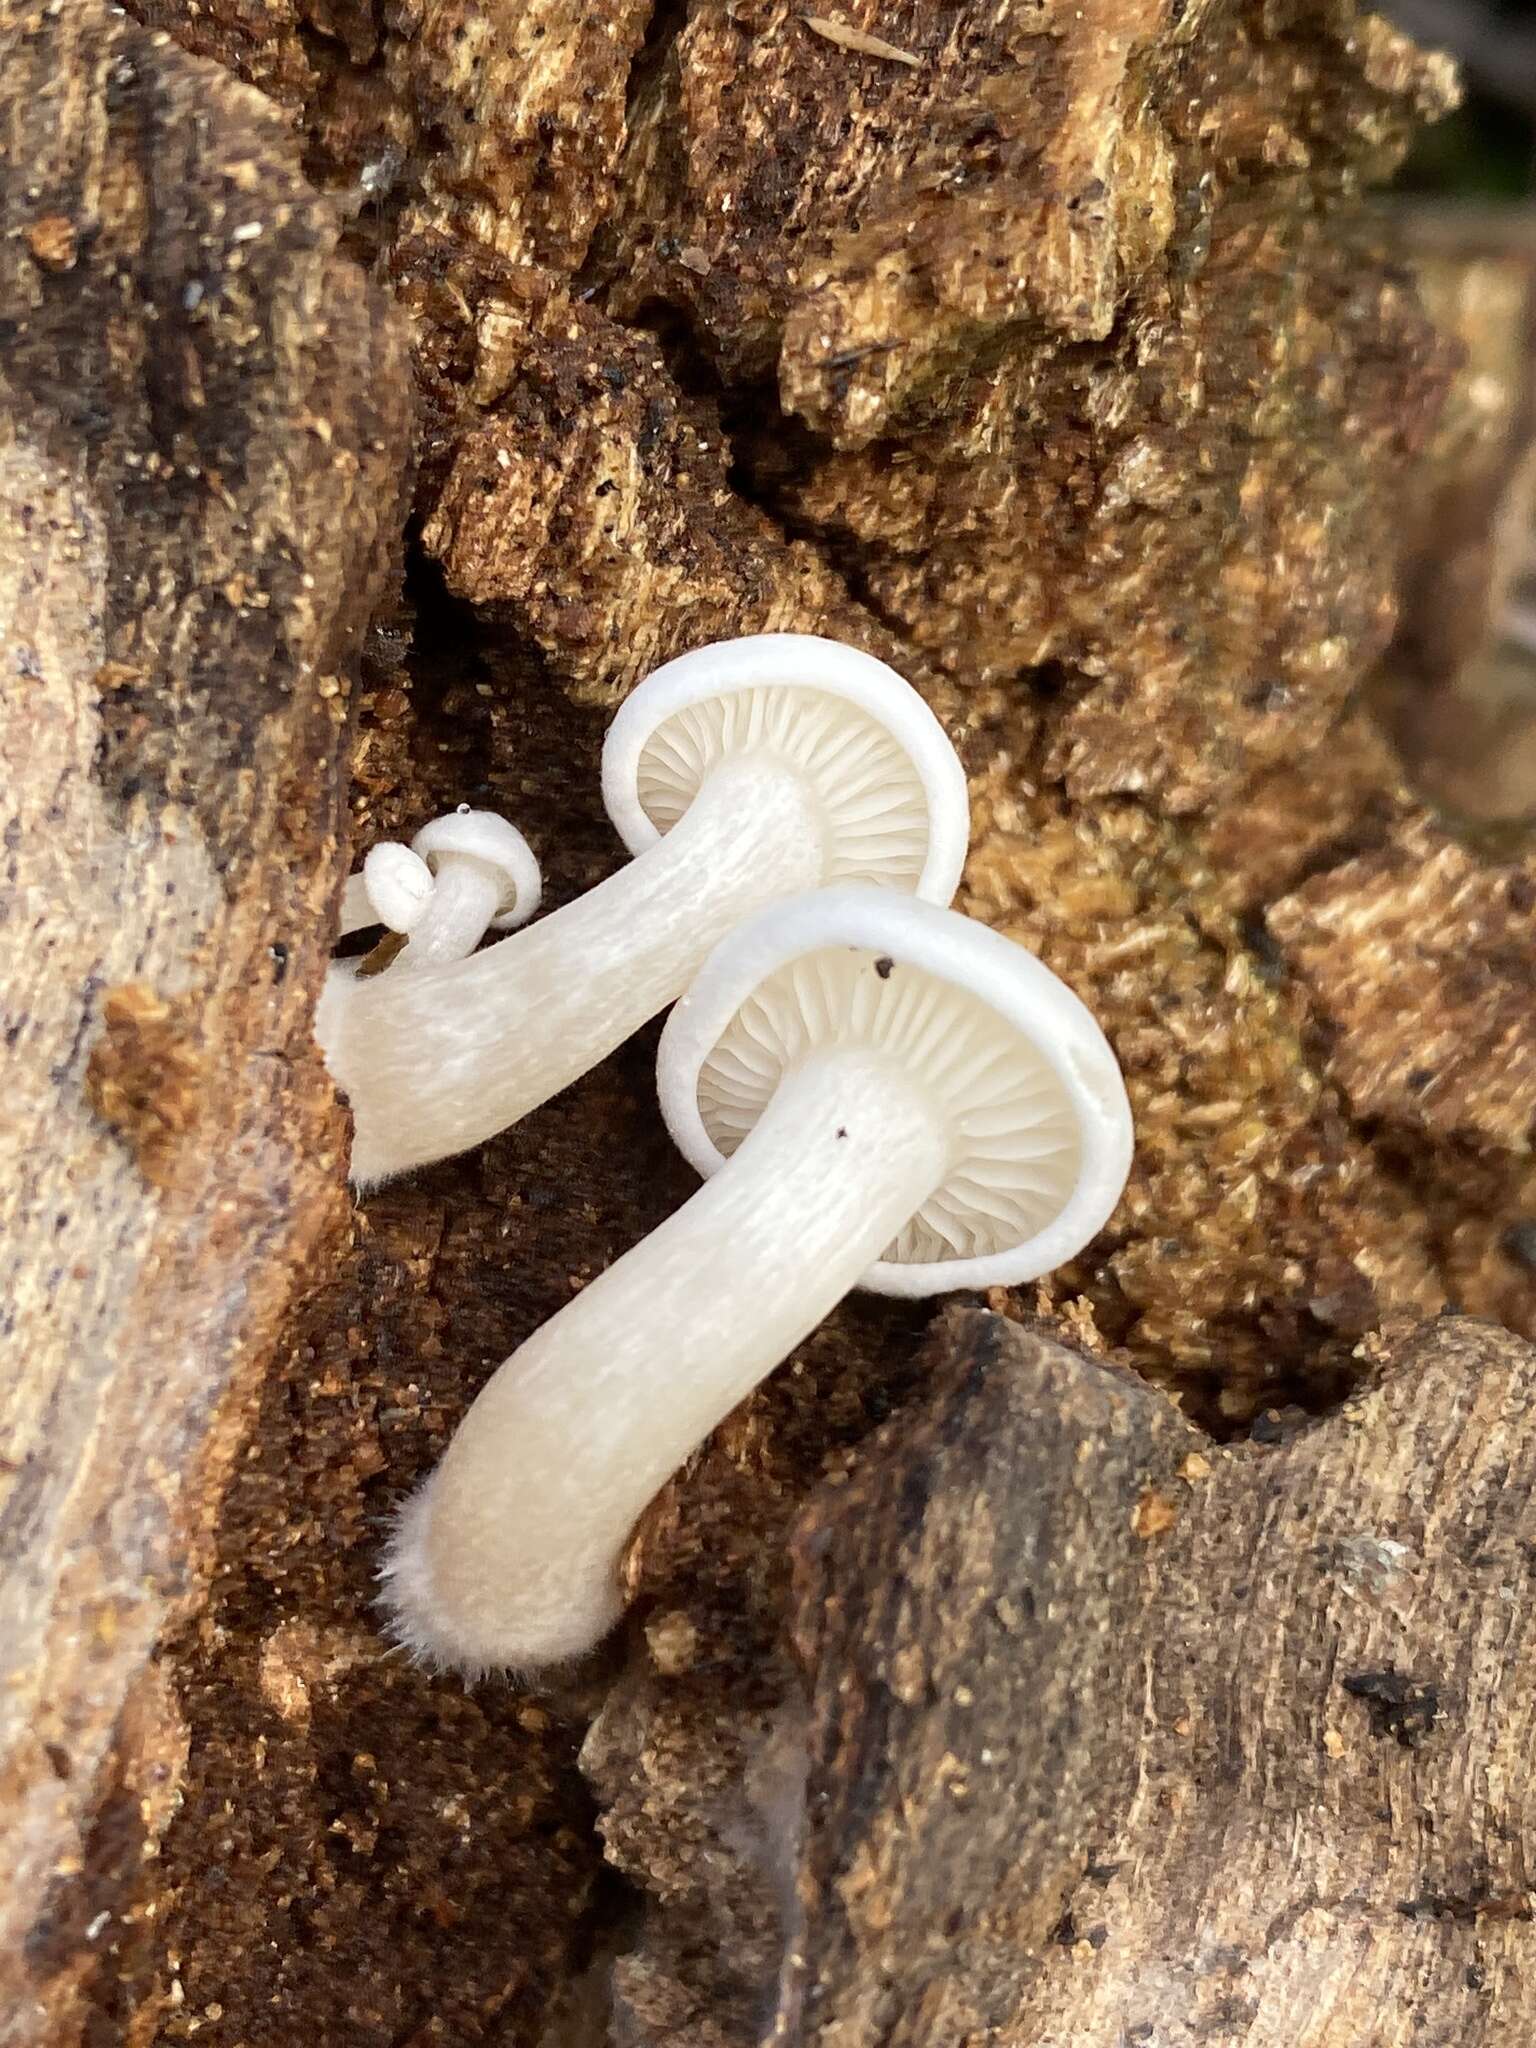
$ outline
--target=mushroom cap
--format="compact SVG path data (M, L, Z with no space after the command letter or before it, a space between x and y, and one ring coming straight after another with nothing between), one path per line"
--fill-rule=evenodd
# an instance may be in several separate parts
M745 1138L787 1069L818 1048L867 1048L927 1077L955 1135L947 1176L860 1284L880 1293L909 1296L1027 1281L1055 1268L1081 1249L1106 1222L1122 1192L1134 1148L1131 1112L1115 1056L1087 1007L1029 951L966 917L868 886L847 885L786 900L737 928L711 955L663 1030L658 1059L659 1098L672 1139L700 1174L713 1174Z
M425 860L434 875L444 855L465 855L487 864L501 874L502 886L499 908L491 923L497 930L510 930L528 921L538 909L542 890L542 878L538 860L523 835L499 814L462 807L432 821L415 834L410 847Z
M363 861L362 876L365 895L378 921L394 932L408 934L415 928L432 897L433 883L430 869L418 853L401 843L385 841L373 846Z
M970 834L965 774L940 723L912 686L878 659L835 641L803 634L764 634L706 645L662 665L630 694L609 728L602 754L602 791L609 816L632 855L654 844L684 814L709 770L732 753L775 751L813 778L832 829L828 882L869 880L947 905L958 883Z

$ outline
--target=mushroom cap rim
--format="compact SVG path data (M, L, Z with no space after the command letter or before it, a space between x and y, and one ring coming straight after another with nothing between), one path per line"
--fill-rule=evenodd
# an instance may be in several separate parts
M1083 1149L1077 1180L1067 1203L1041 1230L1014 1246L978 1257L933 1261L877 1261L860 1279L861 1288L908 1298L1032 1281L1074 1255L1103 1227L1119 1201L1131 1164L1134 1138L1130 1107L1117 1061L1092 1013L1060 979L1028 950L975 920L872 885L849 883L784 900L738 927L718 945L667 1019L658 1048L658 1096L670 1137L691 1165L706 1179L727 1162L709 1135L698 1106L697 1076L738 1010L760 982L801 954L838 948L890 954L964 990L987 1004L1047 1061L1077 1114Z
M852 646L814 634L768 633L709 643L666 662L636 686L614 716L604 741L601 769L602 796L610 819L630 854L638 856L663 836L643 807L638 792L640 760L651 735L668 718L709 698L767 686L815 691L850 701L877 723L903 748L925 793L928 817L928 846L914 894L929 903L949 904L958 886L969 844L969 792L965 774L945 729L916 689L890 665Z
M526 838L500 813L465 808L445 814L422 827L410 841L410 850L428 862L435 872L435 861L444 854L463 854L497 868L503 879L501 906L491 922L496 930L509 930L526 922L538 909L543 887L540 865Z

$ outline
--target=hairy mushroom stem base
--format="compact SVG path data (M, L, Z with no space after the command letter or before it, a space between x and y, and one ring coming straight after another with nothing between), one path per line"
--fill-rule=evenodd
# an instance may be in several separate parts
M826 831L814 790L799 770L762 751L720 763L675 828L603 883L531 927L468 958L411 974L335 983L322 999L315 1027L333 1076L350 1098L356 1123L350 1177L362 1186L462 1151L502 1131L587 1071L678 995L717 940L751 912L823 881Z
M386 1597L399 1638L427 1660L471 1671L532 1669L590 1649L620 1616L620 1557L639 1514L707 1433L787 1356L858 1282L945 1176L953 1137L930 1092L884 1052L841 1048L814 1052L787 1076L739 1150L681 1209L576 1296L502 1365L478 1397L439 1466L402 1513L385 1567Z

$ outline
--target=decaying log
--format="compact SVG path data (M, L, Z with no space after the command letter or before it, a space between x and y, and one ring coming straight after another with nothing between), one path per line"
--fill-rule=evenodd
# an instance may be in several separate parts
M931 1398L876 1439L848 1484L815 1499L795 1534L797 1643L811 1680L802 1800L784 1808L794 1899L772 2040L788 2044L1030 2043L1032 2048L1191 2048L1202 2041L1271 2048L1518 2043L1536 2023L1531 1967L1535 1826L1529 1781L1536 1647L1529 1564L1536 1527L1536 1349L1486 1324L1446 1318L1375 1345L1376 1381L1332 1416L1265 1442L1211 1446L1158 1393L1034 1330L969 1311L949 1317L935 1346Z
M1536 1349L1488 1324L1446 1317L1370 1340L1368 1384L1327 1419L1277 1421L1240 1445L1217 1446L1137 1377L1064 1343L1046 1327L965 1308L946 1315L928 1348L926 1390L817 1493L788 1536L796 1567L787 1602L796 1656L763 1654L729 1717L711 1710L715 1616L663 1611L646 1628L646 1662L611 1694L585 1749L619 1856L649 1851L646 1937L614 1970L621 2021L643 2039L783 2042L1190 2048L1200 2040L1278 2048L1414 2041L1515 2044L1530 2033L1533 1823L1526 1784L1536 1632L1526 1584L1536 1521ZM688 1847L656 1859L656 1834ZM712 2003L686 1997L708 1974Z
M1457 352L1428 319L1360 188L1450 99L1451 74L1350 0L1024 0L937 10L919 0L856 0L824 15L782 1L141 0L110 39L144 62L112 73L106 123L53 117L92 62L40 11L3 115L66 153L193 81L201 123L162 118L101 186L157 264L180 245L135 194L249 227L236 276L266 280L272 324L201 352L191 279L172 261L150 374L105 345L108 436L149 415L156 462L185 462L189 414L277 422L238 471L212 463L236 507L301 507L281 547L244 548L221 689L158 623L175 602L133 565L178 560L160 479L93 470L112 551L136 576L102 661L132 666L140 638L161 682L108 672L108 763L162 776L114 800L159 829L166 789L222 854L219 920L173 972L163 919L94 996L68 1103L156 1179L141 1199L211 1231L197 1398L228 1388L208 1464L177 1459L203 1593L166 1641L91 1785L87 1762L58 1794L97 1819L29 1946L21 2024L46 2048L74 2040L276 2048L626 2042L744 2048L773 2018L786 1950L818 1956L852 2029L873 2025L879 1941L930 1954L902 1902L858 1881L901 1845L861 1835L835 1702L847 1677L851 1740L869 1726L851 1592L874 1565L819 1495L790 1585L790 1537L807 1496L841 1480L876 1493L868 1535L893 1543L884 1483L997 1485L1022 1543L1049 1533L979 1438L1018 1427L1028 1372L1043 1420L1027 1459L1068 1520L1093 1499L1118 1501L1082 1552L1146 1591L1188 1585L1199 1492L1180 1477L1187 1425L1132 1372L1176 1389L1187 1413L1241 1432L1276 1404L1323 1408L1351 1396L1382 1318L1452 1299L1536 1330L1535 1176L1519 1021L1481 1048L1485 1067L1457 1065L1467 1018L1459 906L1479 918L1469 962L1500 1019L1514 1019L1533 952L1517 901L1536 873L1522 848L1459 848L1404 777L1355 695L1392 632L1408 505ZM1140 1134L1136 1170L1119 1217L1039 1298L1005 1300L1111 1363L994 1332L987 1383L948 1379L924 1311L853 1301L724 1427L648 1516L629 1561L636 1606L604 1662L536 1696L511 1686L466 1693L387 1657L371 1614L382 1518L437 1454L493 1364L687 1194L655 1110L647 1037L475 1156L378 1192L335 1231L341 1133L305 1027L332 898L339 731L301 684L325 634L350 646L373 534L388 535L405 471L389 292L410 330L422 444L405 594L368 646L352 752L351 829L359 845L467 799L510 814L532 836L558 903L619 857L595 794L605 712L657 661L712 635L768 627L830 631L911 673L958 738L972 781L975 832L961 906L1038 949L1101 1016L1127 1071ZM1015 1890L999 1864L973 1943L1014 1930L1018 1999L1097 1967L1088 1907L1072 1896L1131 1752L1093 1751L1091 1727L1020 1706L1041 1727L1019 1821L1036 1860ZM96 288L98 241L70 196L9 198L22 236L0 245L38 304ZM185 1359L172 1235L113 1364L170 1403ZM887 1719L892 1784L937 1761L917 1709ZM1406 1004L1445 1058L1420 1087L1393 1036ZM1261 1454L1199 1449L1237 1515ZM291 438L302 364L324 360L322 430ZM1406 1880L1456 1904L1480 1892L1427 1850ZM1306 1592L1308 1504L1269 1495ZM1459 2041L1467 1991L1440 1977L1425 2022ZM336 450L360 465L317 511L283 477L327 478ZM1190 2009L1214 2021L1213 1961L1186 1941ZM1131 1739L1108 1648L1095 1680L1106 1729ZM1370 1698L1330 1718L1366 1772ZM1174 1459L1166 1496L1124 1498L1140 1459ZM1003 2013L977 1945L955 1996ZM837 1826L798 1828L808 1756ZM263 648L261 716L221 739ZM256 1402L242 1401L278 1310L291 1305ZM827 2029L792 1983L785 2038ZM284 1049L281 1123L254 1053ZM115 1288L139 1243L103 1246L94 1268ZM157 1411L135 1407L109 1439L130 1454ZM166 1606L157 1590L124 1657L140 1657ZM814 1718L790 1650L793 1627L813 1666ZM1347 952L1338 935L1371 913L1379 939ZM289 947L268 1011L263 946ZM1410 918L1436 935L1421 958L1399 942ZM1084 1764L1057 1797L1042 1760ZM75 1469L62 1429L41 1471Z
M189 1737L166 1675L148 1659L205 1561L223 1474L240 1447L253 1379L323 1227L335 1228L344 1129L309 1047L308 1016L343 861L348 676L397 550L412 408L402 329L354 267L337 257L338 218L306 184L281 121L258 95L101 7L13 11L5 27L0 123L0 775L5 1113L0 1122L0 1536L5 1560L0 1592L0 2036L25 2042L68 2039L73 1996L116 1898L174 1808Z

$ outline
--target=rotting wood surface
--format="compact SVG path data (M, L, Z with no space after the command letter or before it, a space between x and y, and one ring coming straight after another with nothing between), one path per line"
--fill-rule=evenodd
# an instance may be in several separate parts
M1040 950L1101 1016L1128 1073L1141 1147L1122 1214L1038 1305L1229 1432L1281 1402L1326 1407L1358 1383L1382 1315L1460 1304L1536 1329L1536 1189L1527 1136L1495 1112L1499 1077L1417 1076L1394 1035L1406 1011L1454 1053L1468 976L1512 1019L1532 961L1517 921L1530 858L1463 858L1352 702L1392 629L1398 556L1415 509L1454 357L1364 217L1358 192L1453 94L1448 69L1345 0L1116 0L947 9L859 0L837 19L914 61L830 43L782 0L506 7L146 0L135 10L212 67L117 22L110 32L204 96L204 125L161 124L115 184L195 211L230 197L206 172L228 121L260 121L256 179L277 178L325 249L282 336L302 353L334 295L369 318L330 322L323 412L342 447L360 387L390 416L355 497L334 489L304 535L315 631L356 629L368 599L337 567L395 528L405 465L383 299L408 323L422 432L407 583L368 644L350 756L356 845L466 799L504 810L534 838L559 903L617 861L594 784L603 715L654 662L713 635L779 627L836 632L909 672L954 732L971 774L975 835L962 906ZM292 1073L271 1231L245 1230L226 1270L249 1286L243 1386L306 1258L315 1281L274 1345L255 1409L226 1404L216 1457L182 1491L180 1525L207 1528L187 1606L94 1781L88 1744L40 1785L92 1823L26 1954L32 2038L260 2048L539 2042L546 2020L598 2039L615 1950L616 2037L656 2048L745 2048L772 2017L784 1952L806 1720L789 1642L789 1532L808 1494L847 1473L894 1408L922 1429L933 1368L920 1308L855 1300L723 1428L647 1520L630 1560L638 1614L600 1667L541 1694L432 1681L384 1656L369 1608L381 1517L425 1469L495 1361L689 1190L656 1119L646 1039L479 1154L372 1196L341 1243L337 1124L304 1025L337 876L334 727L317 751L302 692L266 728L280 743L218 811L258 896L241 915L289 922ZM87 999L65 978L90 1054L67 1099L91 1145L115 1117L154 1191L196 1124L187 1093L270 1027L255 924L210 942L239 1001L186 1005L200 984L136 967ZM48 100L89 74L55 18L21 12L0 98L66 150L95 132ZM85 287L97 245L65 182L3 247L29 293ZM286 771L322 784L278 858L257 831ZM148 381L174 422L190 400L174 304ZM234 408L258 416L281 381L238 385L239 346L201 366ZM853 1852L858 1818L812 1819L805 1874ZM964 1995L993 2010L1028 1986L1005 1947ZM1137 1497L1149 1575L1173 1532ZM1333 935L1369 908L1383 937L1342 951ZM849 1645L833 1631L812 1678L821 1698ZM123 547L158 545L159 486ZM159 1615L152 1602L119 1667L139 1669ZM179 699L106 694L107 720ZM234 1173L242 1112L215 1103ZM1440 936L1422 958L1400 944L1410 918ZM1001 1902L1033 1930L1046 1893ZM240 1380L215 1330L202 1357ZM601 1849L634 1889L604 1887Z
M188 1736L151 1650L207 1567L210 1526L261 1365L336 1199L345 1131L314 1062L307 1021L344 851L347 686L370 614L388 587L408 478L411 402L403 328L354 266L337 256L338 219L304 181L282 122L256 93L103 10L86 5L8 22L0 114L0 768L5 1115L0 1120L0 1544L0 2037L62 2041L71 1985L89 1965L96 1908L132 1879L172 1809Z
M1157 2048L1516 2043L1530 2035L1534 1828L1529 1785L1536 1622L1527 1593L1536 1481L1536 1349L1490 1326L1451 1317L1377 1344L1375 1381L1332 1415L1260 1443L1212 1446L1156 1391L1035 1331L969 1311L948 1317L935 1344L930 1399L882 1433L847 1486L817 1498L795 1532L797 1644L812 1678L796 1906L772 2041L852 2048L1004 2040L1044 2048Z

